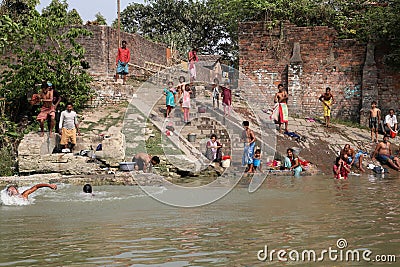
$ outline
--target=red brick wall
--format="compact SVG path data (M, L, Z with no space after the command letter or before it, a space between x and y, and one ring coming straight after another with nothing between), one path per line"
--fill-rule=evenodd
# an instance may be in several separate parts
M386 51L386 47L381 45L377 45L375 52L375 59L378 71L378 80L376 86L378 90L378 107L382 109L383 116L384 115L388 114L388 109L392 108L396 111L398 120L400 115L400 72L388 67L383 63L384 57Z
M81 38L77 40L86 48L86 59L89 63L91 67L88 71L93 75L114 75L116 68L115 63L118 47L117 41L118 37L116 29L106 26L90 25L84 27L93 32L93 36ZM126 40L128 44L127 45L131 52L131 59L130 63L143 66L145 61L166 65L167 64L166 55L166 46L149 41L142 37L136 34L132 34L121 32L121 41ZM131 74L134 74L134 68L130 67Z
M288 68L295 41L300 43L301 64L302 70L300 78L300 86L296 89L301 91L294 94L302 96L296 99L296 105L302 112L301 116L322 116L322 107L318 99L328 86L331 88L336 100L332 113L333 118L348 119L359 122L359 113L362 101L362 74L366 53L366 45L355 41L338 39L336 30L326 27L299 27L286 22L268 31L262 22L250 22L239 24L239 61L240 71L256 83L261 90L271 96L267 100L267 106L272 106L274 94L277 90L277 84L282 83L287 87L288 77ZM399 105L399 73L389 72L381 62L382 56L377 49L375 55L378 68L379 97L378 101L384 110L389 106ZM290 97L294 95L289 87L289 110L291 107ZM390 98L390 102L384 100Z

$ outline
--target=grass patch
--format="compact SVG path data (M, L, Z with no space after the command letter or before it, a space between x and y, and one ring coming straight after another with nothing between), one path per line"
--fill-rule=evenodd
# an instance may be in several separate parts
M331 117L331 122L337 124L338 124L350 127L355 128L367 130L369 130L369 127L360 124L356 122L346 120L336 119L332 119Z
M155 127L150 123L147 123L147 128L148 128L152 129L154 136L147 139L145 143L147 153L151 154L152 155L165 155L163 154L172 155L176 155L181 154L181 151L178 149L176 147L167 137L162 138L161 132ZM173 149L172 147L176 148L177 149Z
M116 106L111 106L104 108L104 113L109 113L108 115L99 119L98 121L94 122L85 122L85 127L82 127L81 130L83 133L87 133L96 131L100 132L104 132L108 131L110 127L117 125L122 123L125 113L125 110L128 106L129 102L125 101ZM119 116L114 116L117 114Z

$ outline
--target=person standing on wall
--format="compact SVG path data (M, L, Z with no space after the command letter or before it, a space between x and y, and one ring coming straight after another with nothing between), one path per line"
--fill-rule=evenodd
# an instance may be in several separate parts
M118 49L118 55L117 53L116 63L117 69L115 77L115 81L117 81L118 77L120 74L123 80L123 84L126 84L126 77L129 72L128 71L128 64L130 60L130 51L127 47L127 43L124 39L122 42L122 46Z
M195 63L199 61L197 54L197 48L194 48L189 52L188 56L189 64L190 78L190 82L192 82L196 80L197 76Z
M40 125L41 132L40 135L42 138L44 135L44 123L48 118L50 119L49 136L52 137L53 135L53 130L55 122L55 107L53 103L53 91L49 89L48 82L44 81L41 86L41 90L40 94L37 95L37 99L35 95L35 101L41 101L42 105L41 110L37 117L37 121L39 121Z
M62 99L59 93L55 88L53 84L49 82L47 82L47 83L49 90L53 92L53 103L55 111L55 126L56 124L55 131L56 133L61 134L61 132L59 132L57 128L57 124L59 123L60 117L60 113L61 113L58 109L59 103L60 103ZM48 117L47 123L49 128L51 127L51 121ZM53 126L54 128L54 123Z

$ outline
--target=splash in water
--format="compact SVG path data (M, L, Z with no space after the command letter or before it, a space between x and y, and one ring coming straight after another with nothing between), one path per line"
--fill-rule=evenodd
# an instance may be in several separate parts
M7 193L7 189L5 187L0 193L0 203L1 205L14 206L20 206L29 205L34 203L34 198L26 199L21 196L11 196ZM24 187L20 188L23 191L29 188L30 187L22 188Z

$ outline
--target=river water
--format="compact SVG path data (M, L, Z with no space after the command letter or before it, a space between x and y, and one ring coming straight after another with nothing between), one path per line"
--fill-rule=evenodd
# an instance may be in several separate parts
M177 208L160 203L148 196L138 186L94 186L94 196L83 195L81 186L60 185L57 191L39 189L32 198L33 202L22 206L0 205L0 266L200 266L280 266L284 265L305 266L374 266L375 257L393 261L392 255L396 256L394 266L399 266L400 236L400 180L397 176L384 178L372 176L351 177L346 181L335 181L331 177L321 176L295 178L291 177L269 177L258 191L249 194L247 187L239 186L219 201L199 208ZM340 261L340 254L345 255L350 249L362 256L362 252L372 252L358 261L346 261L344 255ZM300 257L305 250L315 250L317 262L310 262L314 258ZM286 252L279 260L272 250L282 250ZM164 194L166 189L153 187L155 194ZM321 251L337 249L329 255ZM268 256L265 260L265 250ZM349 256L349 260L356 259Z

